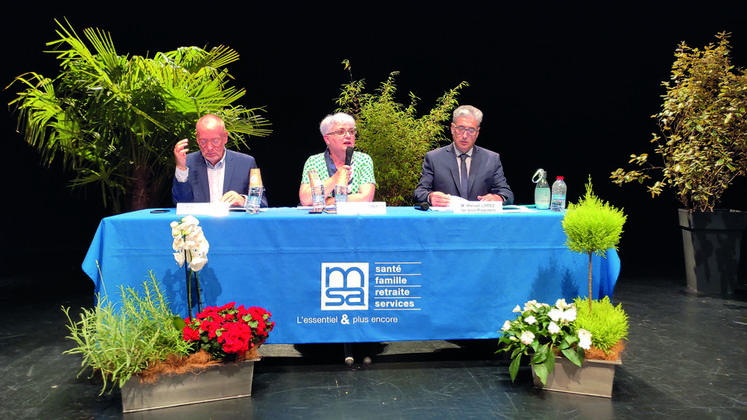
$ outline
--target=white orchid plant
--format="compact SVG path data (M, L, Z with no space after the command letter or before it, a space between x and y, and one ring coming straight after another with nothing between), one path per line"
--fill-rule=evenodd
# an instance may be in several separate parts
M591 346L591 333L574 325L576 318L576 308L574 303L569 304L563 299L559 299L553 306L533 300L526 302L523 308L518 305L514 308L513 312L518 314L514 321L506 320L501 330L503 334L499 340L501 346L497 352L511 352L511 361L509 369L512 381L515 380L523 356L530 356L530 365L534 366L535 372L545 386L548 374L554 370L555 354L564 356L569 360L580 367L584 358L584 349L588 350Z
M203 268L208 261L207 256L209 248L209 244L204 235L198 219L193 216L189 215L183 218L179 221L172 221L170 225L172 230L174 257L179 266L185 268L187 287L187 295L189 318L192 319L192 280L194 276L195 281L196 293L198 301L198 312L202 311L202 307L199 278L198 272Z

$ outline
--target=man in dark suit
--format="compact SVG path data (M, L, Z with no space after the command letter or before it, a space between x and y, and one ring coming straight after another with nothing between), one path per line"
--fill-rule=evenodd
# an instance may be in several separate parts
M419 182L413 194L413 198L416 203L428 202L432 206L448 206L452 195L472 201L502 201L506 204L513 204L514 195L505 178L502 165L498 153L474 145L478 136L483 115L480 110L472 106L464 105L454 110L451 128L453 143L447 146L426 153Z
M257 167L255 160L252 156L225 149L228 137L224 122L217 116L209 114L199 119L196 125L196 138L200 151L188 154L188 139L180 140L176 145L174 151L176 162L176 170L172 190L172 197L175 204L181 202L226 202L233 206L244 206L248 191L250 170ZM263 193L262 207L267 207L266 197Z

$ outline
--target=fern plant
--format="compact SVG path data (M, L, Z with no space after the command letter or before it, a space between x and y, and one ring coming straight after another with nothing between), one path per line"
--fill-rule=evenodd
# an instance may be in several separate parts
M177 321L185 322L170 311L168 303L162 293L157 281L151 271L149 280L144 281L141 293L130 287L121 287L121 307L116 307L106 296L100 297L94 309L83 308L79 321L73 321L67 308L62 308L68 319L69 338L77 344L63 354L81 354L83 358L81 374L89 367L95 372L100 372L103 378L102 395L110 384L109 393L115 385L121 386L134 375L147 368L150 363L164 360L170 355L188 355L191 349L190 343L183 339L181 329L177 327Z

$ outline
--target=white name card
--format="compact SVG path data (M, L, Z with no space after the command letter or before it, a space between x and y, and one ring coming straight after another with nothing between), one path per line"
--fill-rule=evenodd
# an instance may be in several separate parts
M386 214L386 202L342 202L336 204L336 208L337 214L344 215L382 215Z
M503 210L502 201L463 201L454 205L454 213L469 214L481 214L502 213Z
M204 215L220 217L229 215L230 203L177 203L176 212L177 215Z

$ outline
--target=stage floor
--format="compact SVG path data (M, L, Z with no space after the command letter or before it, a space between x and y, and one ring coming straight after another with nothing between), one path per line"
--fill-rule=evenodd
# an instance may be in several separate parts
M27 265L24 274L9 272L0 276L0 344L0 410L2 419L291 419L457 419L516 418L580 419L699 418L747 419L747 300L742 293L731 299L686 294L683 279L639 276L626 277L623 269L612 300L622 302L630 317L630 338L622 365L617 368L612 398L587 397L533 390L530 370L522 368L515 384L510 380L506 355L494 355L496 340L365 343L353 347L356 363L350 368L343 363L344 353L340 344L262 346L263 360L255 365L253 395L249 398L123 415L119 391L99 397L100 383L77 377L81 357L61 354L72 345L66 338L66 322L60 306L87 307L93 306L92 284L77 267L62 265L51 271ZM371 364L362 364L363 357L371 357ZM496 330L505 320L496 318Z

